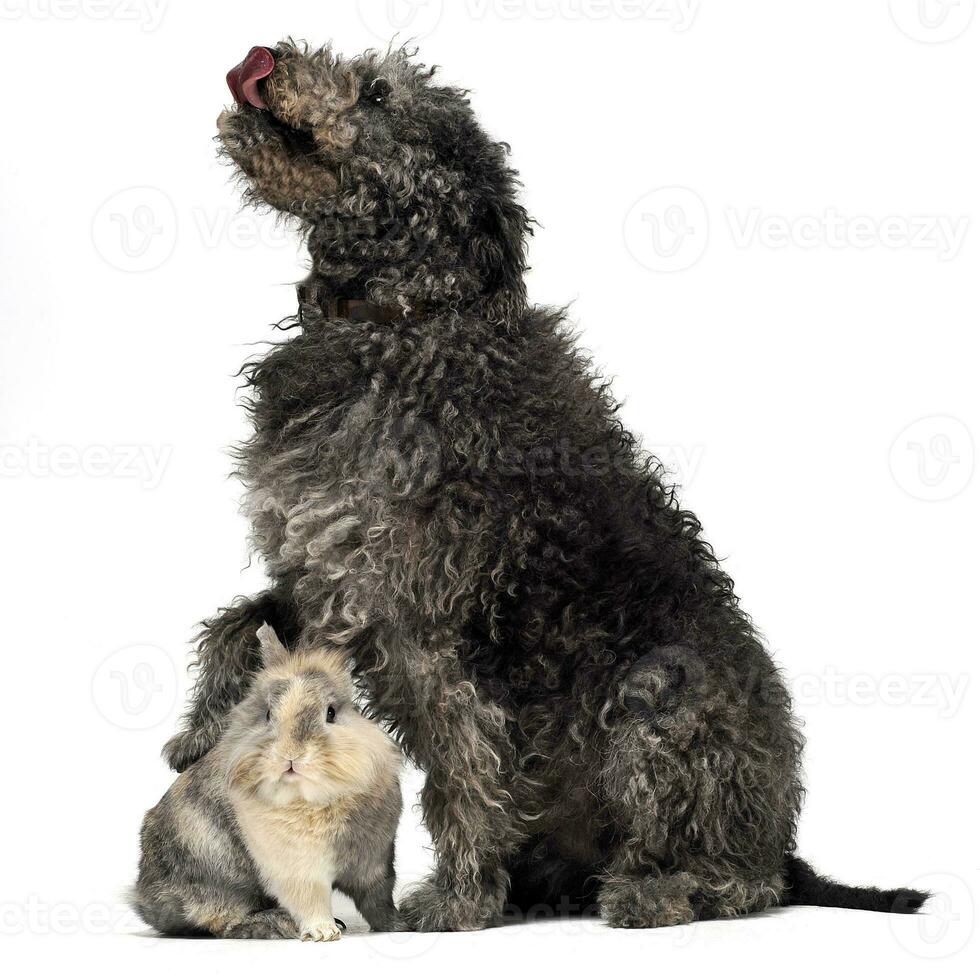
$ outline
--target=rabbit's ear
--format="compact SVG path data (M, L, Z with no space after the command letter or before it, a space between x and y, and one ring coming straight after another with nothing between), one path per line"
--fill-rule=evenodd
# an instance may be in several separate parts
M280 640L274 629L268 623L263 623L256 634L259 641L263 667L267 668L279 665L285 662L289 655L287 650Z

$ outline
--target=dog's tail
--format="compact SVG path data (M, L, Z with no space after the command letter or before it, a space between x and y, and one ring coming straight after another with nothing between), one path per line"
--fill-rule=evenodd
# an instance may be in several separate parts
M844 885L817 873L811 865L795 855L788 855L786 869L788 889L783 899L783 905L804 905L909 914L918 911L929 896L929 893L906 888L884 890L876 887L861 887Z

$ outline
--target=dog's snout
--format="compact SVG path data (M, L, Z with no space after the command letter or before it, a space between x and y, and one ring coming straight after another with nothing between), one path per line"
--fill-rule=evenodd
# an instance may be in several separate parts
M237 104L249 104L257 108L263 109L267 107L264 99L259 91L259 83L271 74L275 67L275 52L268 47L256 46L251 49L243 60L226 74L226 81Z

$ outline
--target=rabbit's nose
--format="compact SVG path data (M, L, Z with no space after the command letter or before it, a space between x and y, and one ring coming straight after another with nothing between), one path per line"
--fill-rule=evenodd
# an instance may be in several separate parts
M251 49L243 61L230 70L225 78L235 100L239 104L247 103L264 110L267 106L258 89L259 82L271 74L275 66L275 57L273 51L266 47L256 46Z

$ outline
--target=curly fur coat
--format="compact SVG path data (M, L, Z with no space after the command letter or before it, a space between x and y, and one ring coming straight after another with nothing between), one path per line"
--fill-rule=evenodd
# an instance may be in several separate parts
M246 367L254 434L239 452L255 539L272 581L267 593L234 602L205 623L198 654L199 677L184 729L165 749L172 766L181 770L213 746L259 659L254 629L266 620L293 642L344 644L375 715L389 722L407 753L427 772L422 804L438 858L435 872L406 896L402 911L418 929L473 929L497 922L506 906L574 912L595 905L613 926L646 927L740 914L794 901L910 912L924 896L905 890L848 889L818 877L792 853L801 797L801 739L786 689L691 513L680 508L657 465L622 426L609 390L577 348L561 311L528 305L523 277L528 222L503 145L487 138L460 89L442 86L403 49L348 58L286 41L270 50L275 69L258 80L220 120L220 143L244 179L247 199L295 217L306 235L313 268L301 287L298 332ZM361 300L357 315L341 315L344 300Z

